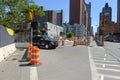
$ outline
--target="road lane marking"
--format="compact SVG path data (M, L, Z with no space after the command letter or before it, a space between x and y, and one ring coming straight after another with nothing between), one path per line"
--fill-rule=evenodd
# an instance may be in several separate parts
M100 77L100 80L104 80L104 76L102 74Z
M104 61L106 61L106 58L104 58Z
M105 64L103 64L102 67L105 68Z
M114 64L104 64L107 66L116 67L120 67L119 63L118 65ZM95 63L95 65L103 65L103 63Z
M109 71L120 72L120 70L116 69L104 68L96 68L100 70Z
M105 59L100 57L101 58L93 57L94 60L105 60ZM116 59L108 58L107 57L106 60L113 61L118 61Z
M37 67L30 67L30 80L38 80Z
M116 76L104 74L99 74L102 76L109 78L117 79L120 80L120 76Z
M107 55L108 54L103 55L106 57Z
M114 61L110 61L98 60L94 60L95 63L101 63L99 62L103 63L101 62L106 63L104 62L108 63L119 64L120 62Z
M95 55L92 57L99 57L108 58L112 58L114 57L107 55L109 56L99 55Z
M94 66L94 61L93 61L90 49L90 47L88 47L88 52L89 56L90 66L91 70L92 80L99 80L99 76L95 65Z

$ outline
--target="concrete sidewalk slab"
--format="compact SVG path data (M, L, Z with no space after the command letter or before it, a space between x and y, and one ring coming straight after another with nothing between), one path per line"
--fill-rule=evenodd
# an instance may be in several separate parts
M24 67L19 65L22 64L28 64L28 62L23 63L25 62L20 62L20 59L21 61L26 51L26 49L18 48L20 49L18 49L11 55L4 60L0 63L0 80L30 80L29 77L30 79L30 75L28 74L30 74L29 70L30 70L28 66Z

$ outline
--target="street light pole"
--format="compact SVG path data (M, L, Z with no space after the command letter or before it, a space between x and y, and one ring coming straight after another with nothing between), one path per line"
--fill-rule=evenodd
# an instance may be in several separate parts
M33 40L32 42L33 34L33 30L31 26L31 32L30 30L31 34L31 39L30 44L32 47L32 44Z
M34 2L31 0L29 0L28 7L29 5L29 21L30 27L29 25L30 29L30 44L32 47L32 43L33 33L33 28L31 26L31 22L33 19L34 15L34 11L30 9L31 2L32 3Z

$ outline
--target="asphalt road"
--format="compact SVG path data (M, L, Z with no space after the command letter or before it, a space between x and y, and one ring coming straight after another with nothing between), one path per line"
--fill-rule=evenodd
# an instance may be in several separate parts
M91 74L89 62L88 52L87 47L83 47L79 46L75 47L69 46L65 46L63 47L58 47L57 49L53 50L46 51L46 50L41 51L41 60L42 64L39 68L38 66L38 71L39 79L42 80L91 80Z
M59 46L57 49L49 50L42 50L41 48L40 52L41 58L40 57L41 64L38 66L29 66L28 63L30 63L23 60L25 59L22 59L25 51L24 49L19 50L13 55L8 58L4 61L0 63L0 80L91 80L91 71L89 61L88 48L84 46L79 46L75 47L68 45L63 47Z
M96 46L97 47L91 47L91 55L90 60L94 61L93 62L94 69L96 70L96 75L94 75L98 77L98 80L120 80L120 61L118 59L120 55L118 54L120 53L118 49L119 49L120 45L119 43L117 43L105 42L105 46L104 47L100 47Z
M110 54L117 59L120 60L120 43L110 42L105 42L105 46L104 47L108 54L109 53Z
M25 61L25 54L24 54L26 50L24 49L19 49L11 56L6 59L0 63L0 80L120 80L120 63L118 59L120 55L119 54L119 43L113 43L105 42L105 46L104 47L96 46L94 41L89 47L87 46L80 46L74 47L70 44L71 45L60 46L56 49L47 50L41 49L40 52L40 56L41 54L40 60L41 64L38 66L30 66L28 61ZM116 55L117 57L113 56Z

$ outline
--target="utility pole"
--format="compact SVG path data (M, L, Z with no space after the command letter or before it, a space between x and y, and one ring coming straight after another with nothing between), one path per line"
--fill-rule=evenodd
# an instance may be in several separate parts
M34 16L34 11L30 9L30 5L32 5L34 3L33 0L29 0L28 7L29 5L29 14L28 12L29 18L29 23L30 27L29 25L30 29L30 45L32 45L32 44L33 40L32 42L33 34L33 30L31 26L31 21L33 20Z

